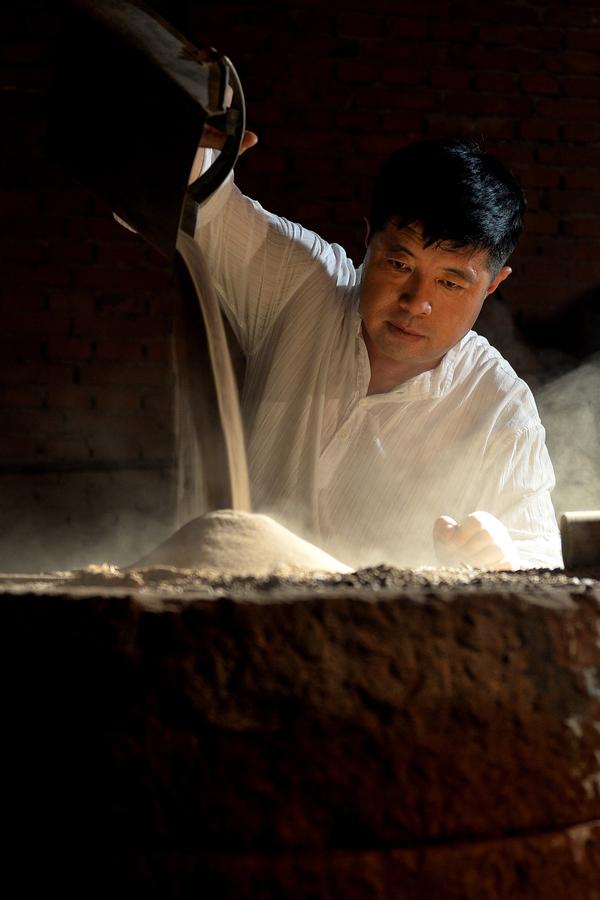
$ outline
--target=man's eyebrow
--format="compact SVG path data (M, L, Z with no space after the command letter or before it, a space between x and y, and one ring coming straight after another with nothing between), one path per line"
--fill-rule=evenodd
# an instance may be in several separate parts
M390 252L397 253L403 253L408 255L414 258L415 254L406 246L396 242L386 242L385 249Z

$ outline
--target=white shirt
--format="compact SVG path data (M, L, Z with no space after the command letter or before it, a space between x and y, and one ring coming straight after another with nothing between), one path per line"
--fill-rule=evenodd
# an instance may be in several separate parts
M355 267L342 248L293 223L270 214L241 194L230 179L201 209L195 239L202 248L220 300L246 356L247 366L242 401L254 511L266 512L353 566L386 562L401 566L436 565L431 528L438 515L447 514L459 521L479 508L496 515L507 527L518 548L522 566L561 566L559 536L550 496L555 481L543 430L530 390L489 342L471 331L449 351L436 368L408 380L389 393L366 396L371 372L358 309L361 269ZM187 258L193 258L194 242L186 236Z

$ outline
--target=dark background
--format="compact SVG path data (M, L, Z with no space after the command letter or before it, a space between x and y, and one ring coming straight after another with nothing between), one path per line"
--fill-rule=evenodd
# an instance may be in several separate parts
M383 158L401 144L420 137L450 135L475 136L511 167L526 189L529 205L526 232L512 263L515 273L503 288L501 308L512 312L530 343L546 333L565 333L582 308L597 316L596 286L600 281L600 3L552 0L507 3L449 2L273 0L269 4L221 2L215 4L162 0L153 6L196 43L214 46L231 57L245 86L249 126L259 134L260 144L239 162L236 177L242 187L266 206L344 245L357 262L361 257L365 215L375 174ZM1 64L2 152L0 171L3 230L0 288L0 569L71 567L105 559L128 562L169 530L172 521L174 480L171 339L175 285L168 267L155 252L118 226L107 209L46 156L45 141L49 90L55 66L62 4L23 1L3 11ZM520 355L522 375L539 380L540 356L529 352Z

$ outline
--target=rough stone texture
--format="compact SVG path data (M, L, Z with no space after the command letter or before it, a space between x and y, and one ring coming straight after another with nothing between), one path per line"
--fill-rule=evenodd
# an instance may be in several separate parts
M162 570L153 574L96 570L83 577L14 578L4 585L1 657L5 667L3 797L16 845L68 847L68 862L60 854L43 876L66 890L79 864L98 888L112 879L156 897L478 898L562 897L597 898L600 878L600 674L600 584L593 579L551 575L408 575L384 569L306 582L232 580L211 585L185 573Z

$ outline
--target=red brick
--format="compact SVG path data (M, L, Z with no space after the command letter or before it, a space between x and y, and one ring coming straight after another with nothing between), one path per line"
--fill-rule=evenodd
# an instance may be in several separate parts
M43 387L31 385L24 385L6 386L2 385L0 388L0 408L8 407L31 408L38 409L47 405L48 394L47 390Z
M37 284L52 285L56 286L69 284L70 274L68 269L64 264L44 263L37 263L30 265L14 262L3 266L3 288L10 284L15 290L24 285Z
M141 340L124 340L114 337L111 339L100 339L97 343L97 359L100 361L113 362L140 362L143 358Z
M341 161L341 172L351 176L356 176L361 178L374 178L375 174L375 168L372 156L363 154L349 156ZM399 138L397 146L402 146L403 142Z
M385 26L385 34L393 39L405 39L426 38L428 31L428 23L427 19L421 18L410 18L402 16L389 16L386 21Z
M4 327L11 332L20 336L34 336L38 338L65 335L68 328L68 322L53 315L46 311L34 311L25 307L15 307L12 311L5 314L4 321Z
M560 220L558 216L543 212L535 212L529 211L526 217L526 231L530 233L541 234L556 234L559 232Z
M592 97L600 97L600 77L596 78L586 77L569 77L564 79L564 90L566 95L570 97L579 97L583 98Z
M598 216L586 215L575 215L566 217L563 225L565 233L573 236L590 237L597 238L600 232L600 228L598 224Z
M465 90L470 88L472 79L470 72L464 70L449 68L433 69L430 74L431 83L433 87L445 90Z
M581 30L568 30L566 34L566 45L568 49L591 51L600 51L600 29L596 28L587 27Z
M475 83L476 88L481 91L508 94L514 93L516 86L516 77L511 73L489 72L484 72L476 74Z
M569 235L587 237L591 237L597 240L600 235L600 227L597 216L587 215L581 216L573 216L568 218L564 224L565 233Z
M22 433L37 436L41 434L56 432L60 431L63 421L62 417L55 412L51 413L48 409L14 408L3 412L3 424L2 431L4 435L17 436Z
M538 114L543 117L566 119L582 119L594 122L597 118L598 112L598 104L590 100L559 99L555 100L541 100L538 107Z
M66 215L93 211L94 207L94 199L89 192L79 189L61 191L46 191L41 197L44 213Z
M2 226L5 233L9 233L14 237L23 237L29 240L37 238L61 237L64 233L66 226L66 220L58 217L41 216L33 213L28 215L16 214L7 216ZM2 200L0 195L0 212Z
M109 413L116 416L138 412L142 409L142 396L144 389L140 387L131 388L127 385L114 385L107 387L95 387L91 394L91 406L100 413Z
M520 272L521 277L530 282L543 281L547 281L549 277L549 260L541 257L536 259L532 259L528 261L526 266L522 266ZM552 271L552 281L566 280L568 273L568 259L565 257L557 258L556 254L551 263Z
M472 92L456 93L450 92L444 100L444 109L448 112L477 116L481 115L492 116L496 115L501 116L511 115L515 117L527 116L531 109L531 102L528 98L521 96L506 96L495 94L484 94Z
M3 242L0 248L1 256L13 262L38 263L44 259L45 255L44 247L39 239L38 240L21 236L22 237L9 238Z
M54 387L47 390L47 405L50 410L78 409L80 410L92 408L92 398L89 391L85 390L81 385L70 384L66 384L59 387Z
M13 385L44 384L43 374L44 364L38 361L27 362L3 367L2 376L2 381L4 385Z
M398 90L396 96L395 107L402 110L407 109L424 111L436 108L439 104L439 96L438 92L422 88L417 88L413 90L409 88L405 90Z
M492 4L481 4L480 0L472 0L470 7L472 16L480 11L482 21L488 21L500 25L506 22L511 22L521 26L539 26L543 20L537 4L530 5L519 1L515 2L504 2L500 1Z
M476 46L464 50L464 61L470 66L476 69L508 71L513 72L539 70L543 65L543 58L538 51L512 47L492 47Z
M479 41L484 44L513 47L518 45L520 36L520 29L514 24L496 24L492 25L482 25L479 29Z
M548 118L544 119L538 119L537 117L521 121L518 126L520 135L524 140L543 141L555 141L559 138L560 130L560 121Z
M36 460L42 452L42 445L37 437L25 434L10 436L0 433L0 461L5 465L10 463L18 465Z
M600 142L600 124L585 122L574 122L563 125L562 134L564 141L570 141L588 143Z
M386 85L417 85L423 82L423 72L419 67L397 64L395 65L388 65L383 68L382 78Z
M58 436L49 434L44 436L41 442L41 454L47 462L83 462L89 460L90 456L89 449L84 439L80 438L65 436Z
M109 421L102 423L99 431L94 434L88 441L90 457L106 460L117 460L122 461L146 458L155 458L168 452L168 448L172 449L173 442L171 438L158 431L148 434L148 427L146 422L122 417L117 420Z
M374 62L369 62L361 60L342 60L337 65L337 77L342 81L362 83L370 84L380 80L380 73Z
M595 259L586 261L577 261L576 265L571 267L570 276L578 281L586 282L591 287L596 287L600 282L600 257ZM596 238L600 238L600 221L597 224Z
M532 187L558 188L560 181L560 173L558 170L544 166L528 166L525 168L520 168L515 171L518 176L520 181L525 188Z
M536 165L537 160L535 148L532 144L520 142L512 142L508 145L505 141L495 142L491 140L486 143L486 150L500 158L509 168L518 167L523 168Z
M12 216L33 216L38 212L39 198L39 193L32 191L10 191L4 190L0 192L0 208L4 220L4 217L12 232Z
M582 189L594 191L600 191L600 172L595 169L580 169L567 172L564 177L564 183L566 188L570 190L573 189L577 190ZM599 199L598 209L599 215L599 226L600 224L600 196Z
M382 115L382 128L385 133L393 133L396 137L398 147L407 142L410 135L418 136L422 128L422 118L420 114L416 113L409 113L405 111L398 111L395 113L387 113Z
M91 342L80 338L71 337L67 338L52 338L47 343L47 351L48 357L51 361L74 362L78 362L91 359L94 355Z
M552 236L533 234L526 232L520 239L516 253L519 258L525 261L532 257L546 256L554 251L556 239ZM564 246L568 253L569 242L564 239Z
M3 336L0 340L0 358L7 361L16 362L35 361L44 359L44 353L45 343L39 336L35 338L22 336L17 333L11 337Z
M451 44L466 41L472 41L477 33L476 25L470 21L463 21L456 19L449 21L438 21L434 19L431 24L431 35L433 39L447 42Z
M522 278L518 283L514 282L511 288L511 295L510 302L512 308L524 311L532 311L540 308L544 310L544 315L548 315L558 308L562 306L571 294L571 287L567 284L555 282L548 279L543 283L529 282Z
M99 243L96 249L94 263L100 266L146 268L147 254L147 245L143 242L139 240L133 240L127 243L119 242L105 242ZM87 246L93 246L90 242Z
M394 152L399 148L400 142L396 136L379 134L371 137L356 137L356 148L360 153L369 154L379 154L387 156Z
M110 241L128 243L132 241L141 241L143 240L116 222L112 215L99 216L95 215L86 216L78 215L70 215L66 221L66 236L75 240Z
M94 253L94 246L89 242L71 239L62 239L54 238L43 242L46 258L50 260L80 262L87 263L92 261Z
M563 43L564 33L563 29L543 27L524 27L518 29L517 43L522 46L543 49L557 49L562 47Z
M151 439L146 440L145 436L143 437L139 455L141 459L152 461L157 460L172 459L174 451L174 435L170 432L165 431L158 433L156 432L152 434Z
M427 41L419 44L417 52L414 43L408 42L404 43L391 39L372 41L366 40L361 43L361 53L366 56L377 60L379 64L389 63L394 64L400 61L410 64L415 65L415 56L418 52L418 67L433 65L447 65L449 57L449 45ZM300 96L300 102L306 102L306 88Z
M570 0L565 7L549 2L548 7L545 11L545 18L548 24L562 27L568 29L580 28L587 29L598 25L598 17L596 0L590 0L581 7L578 7L576 0Z
M169 274L146 270L140 270L111 267L87 267L73 271L73 283L76 288L118 292L122 291L153 292L169 290L172 285Z
M92 362L84 367L81 372L81 381L85 386L100 385L140 385L146 387L153 385L163 385L171 383L171 376L169 368L157 365L124 363L112 363Z
M596 260L600 259L600 228L597 241L586 239L584 242L575 244L568 254L572 259L579 260Z
M295 205L295 213L299 222L305 223L311 220L318 220L327 218L329 214L330 205L325 202L309 199L302 201Z
M147 412L165 416L170 413L173 403L173 393L171 389L155 389L151 392L143 392L140 397L139 401L141 408Z
M381 122L381 118L376 114L362 109L358 115L356 111L341 111L335 115L335 122L338 127L349 131L372 132L378 128ZM270 172L274 170L267 166L263 171Z
M557 60L565 71L580 74L587 74L591 75L600 73L600 55L596 53L586 53L564 52L557 56Z
M521 75L520 80L521 88L526 92L532 94L548 94L546 95L558 94L560 87L559 81L556 77L545 72L529 72Z
M541 198L546 196L547 192L542 191L537 188L528 188L527 193L528 209L529 213L544 212L546 211L546 205L541 203Z
M265 173L269 175L282 175L286 170L285 160L277 153L262 152L254 154L248 156L246 171L260 173ZM353 116L356 122L357 117Z
M450 120L446 114L429 115L427 119L428 125L427 136L432 137L452 137L458 134L467 135L482 141L495 140L503 141L513 139L515 135L515 125L513 121L507 118L479 116L477 118L453 116Z
M312 151L317 147L321 148L321 154L332 154L341 151L345 144L345 139L343 135L334 132L313 130L309 131L298 126L287 126L279 131L278 136L279 146L283 148L291 148L295 151ZM357 87L357 91L362 89Z
M79 316L73 312L72 323L72 331L73 335L110 342L116 335L119 340L130 339L140 341L146 338L166 336L170 334L172 329L172 316L152 316L147 314L131 315L112 314L99 312L95 315L83 314Z
M352 223L356 223L356 230L362 234L364 230L364 218L370 211L368 206L360 201L356 200L343 203L337 203L332 210L329 218L344 225Z
M549 205L551 210L567 214L568 216L584 213L597 214L600 207L600 193L589 191L564 190L551 193L549 196ZM600 231L600 216L597 223Z
M544 146L540 145L537 150L539 161L546 164L560 165L568 167L573 167L577 166L584 167L600 166L600 147L587 145L581 146L572 144L568 145L558 143L554 145Z

